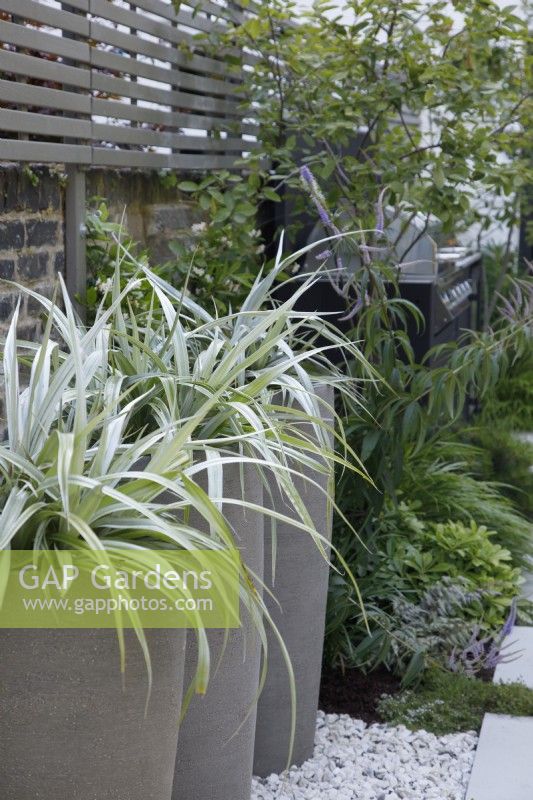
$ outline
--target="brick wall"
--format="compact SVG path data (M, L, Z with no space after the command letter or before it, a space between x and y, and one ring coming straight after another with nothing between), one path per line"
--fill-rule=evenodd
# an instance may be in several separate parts
M0 278L15 281L50 296L57 272L64 269L63 196L60 179L50 174L48 170L37 171L33 180L22 169L6 168L0 171ZM37 304L28 297L22 299L19 315L19 337L34 340L40 335L41 325ZM0 336L4 336L18 297L18 292L3 281L0 285Z
M52 291L58 271L64 271L64 195L65 177L61 172L42 168L33 168L33 175L16 166L0 165L0 278L16 281L49 295ZM156 174L127 171L90 170L87 174L87 200L97 197L105 199L115 220L119 221L123 218L130 235L146 247L155 263L172 258L169 242L187 233L193 223L201 218L201 214L189 200L174 189L165 187ZM21 306L20 321L20 336L31 339L38 337L41 327L36 304L25 299ZM0 336L4 335L19 294L8 286L0 283Z

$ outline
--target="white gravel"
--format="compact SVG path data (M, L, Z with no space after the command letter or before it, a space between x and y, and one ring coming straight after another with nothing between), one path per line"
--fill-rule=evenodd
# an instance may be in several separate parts
M425 731L412 732L403 726L396 727L380 724L368 725L347 715L326 714L318 712L314 757L299 767L293 767L284 776L272 775L265 779L254 778L252 800L464 800L477 743L477 736L474 732L450 734L438 737Z

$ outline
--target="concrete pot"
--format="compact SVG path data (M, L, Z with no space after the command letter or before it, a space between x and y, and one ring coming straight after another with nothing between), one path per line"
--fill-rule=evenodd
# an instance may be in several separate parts
M242 628L230 631L225 650L222 654L225 634L223 630L208 631L212 665L218 668L211 677L206 695L202 697L195 695L181 725L172 798L176 800L250 800L254 743L255 713L260 671L260 645L259 638L245 610L241 608ZM263 516L259 513L242 510L239 506L228 505L222 509L234 532L245 562L251 571L262 577L264 553L263 542ZM244 465L242 486L239 466L224 467L224 496L241 498L243 488L245 499L261 506L263 502L263 493L259 475L253 465ZM192 679L196 664L196 650L194 637L189 634L185 673L185 686Z
M279 605L266 593L265 603L286 645L294 670L297 696L296 732L292 763L300 765L312 755L313 751L320 682L329 572L327 563L308 534L288 524L277 522L277 553L275 582L272 577L271 525L265 517L265 586L269 587ZM285 770L289 753L291 716L290 689L287 669L277 640L269 631L268 650L268 671L265 685L258 703L254 764L254 773L262 777ZM295 482L319 533L331 541L332 522L324 495L300 479ZM272 482L271 488L273 505L288 516L294 515ZM326 386L316 387L316 393L332 407L334 399L333 388ZM325 488L328 478L310 470L309 475Z
M186 631L146 630L153 668L153 688L146 718L147 673L143 656L133 631L125 631L127 659L124 690L120 668L118 640L114 630L4 630L0 631L0 797L4 800L170 800L178 732L177 720L180 714Z

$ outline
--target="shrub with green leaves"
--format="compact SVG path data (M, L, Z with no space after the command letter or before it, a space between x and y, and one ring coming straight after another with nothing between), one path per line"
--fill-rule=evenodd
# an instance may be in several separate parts
M234 172L223 171L210 174L198 180L180 181L174 172L163 176L164 183L191 198L201 212L201 219L168 245L176 257L161 264L150 263L150 270L175 287L185 288L194 299L206 309L224 314L231 309L236 310L245 299L265 260L265 245L258 219L261 212L261 204L265 199L280 201L279 197L270 186L264 186L255 171L246 176ZM111 287L117 262L121 265L122 286L138 272L139 263L149 264L148 254L133 241L124 225L111 219L105 200L99 200L90 206L86 219L89 284L85 298L80 298L92 313L102 298ZM129 300L135 310L148 310L153 297L149 286L144 283L135 291L130 291Z
M402 675L405 685L418 679L428 664L437 663L447 667L453 650L466 647L475 629L483 636L495 636L501 628L520 589L520 572L512 563L511 554L494 541L495 533L471 521L467 524L455 521L444 523L426 521L417 509L402 503L397 507L389 506L376 522L373 548L356 574L364 605L364 615L355 602L350 588L339 575L332 575L330 586L325 657L329 663L369 669L380 664Z
M486 399L507 373L512 352L529 346L531 321L528 298L516 307L512 316L499 318L491 330L466 335L429 353L422 364L416 364L406 332L406 319L413 309L396 297L388 297L383 290L381 266L370 264L366 270L366 284L359 284L366 301L354 320L354 339L361 341L365 357L374 365L383 380L378 384L362 384L362 413L350 415L345 424L351 446L359 452L374 482L368 485L340 473L338 480L339 505L345 517L356 526L364 544L347 529L342 516L337 518L333 542L356 574L368 617L380 623L368 631L353 592L336 573L331 576L325 654L327 662L357 665L383 663L402 672L409 659L396 657L392 649L391 626L392 603L395 593L405 594L405 600L416 604L422 590L446 575L471 579L482 578L486 585L499 583L498 594L489 594L479 620L488 634L498 628L513 597L518 594L518 567L527 566L533 547L531 522L521 516L496 485L475 477L468 463L475 449L457 441L451 434L467 410L469 398ZM464 545L472 538L474 549L466 548L463 560L447 549L445 537L436 547L434 540L449 519L453 527L444 531ZM469 563L479 543L478 536L488 556L487 573L483 574ZM497 556L497 573L490 572L491 556ZM392 629L398 628L393 618Z
M394 725L404 725L413 730L425 730L440 736L461 731L479 731L485 714L490 713L519 716L533 716L533 691L520 683L506 684L489 683L478 679L434 669L427 672L417 689L409 689L396 696L384 696L378 705L378 711L384 721Z
M191 227L190 236L173 242L171 248L177 257L175 263L167 265L174 285L187 285L192 296L207 309L226 313L230 308L237 309L246 296L264 261L265 244L259 227L258 216L262 194L259 190L261 180L255 172L245 176L240 174L222 171L213 173L197 181L188 180L179 182L174 176L167 176L167 182L173 178L179 190L188 194L202 210L204 219Z
M352 645L349 663L364 669L383 664L390 670L400 674L404 685L409 685L419 680L425 668L430 664L438 664L443 667L448 667L453 652L462 652L471 640L474 631L473 620L481 618L487 593L479 589L472 590L464 578L443 578L427 588L418 600L406 593L392 592L388 602L379 604L376 598L367 598L366 611L371 633L366 633L361 626L358 640L354 630L349 634Z
M353 228L373 226L373 205L383 188L396 214L402 208L408 216L420 212L428 224L430 213L441 219L446 237L475 224L483 239L497 221L516 225L519 205L516 193L524 193L532 170L524 145L531 122L532 105L528 77L530 55L528 25L511 4L505 8L493 0L462 0L454 3L456 13L453 18L446 0L399 2L395 0L344 0L333 6L329 0L319 0L304 12L293 0L265 0L236 28L222 34L215 31L207 36L216 51L223 45L243 48L234 55L248 109L253 103L253 116L260 124L261 145L248 160L248 167L260 171L266 155L272 165L272 180L289 192L297 210L306 206L298 186L298 167L304 161L327 186L325 193L331 208L345 203ZM416 124L416 115L430 113L429 131ZM486 199L495 191L498 196L497 208ZM248 64L251 49L257 57L253 65Z
M89 206L86 216L86 243L88 282L85 296L77 298L87 310L89 318L93 319L98 306L105 297L108 306L111 302L111 292L117 263L121 264L121 290L125 287L138 270L138 261L147 262L147 256L131 238L123 224L114 221L110 218L109 209L103 200L97 199ZM146 300L146 293L141 286L134 287L130 286L128 290L128 303L136 310L145 306ZM166 272L159 266L160 273Z
M478 621L487 632L493 631L503 624L512 600L519 594L519 570L513 567L511 553L493 541L495 533L473 521L466 525L461 522L429 523L420 525L417 536L413 536L412 529L403 529L400 516L399 526L394 532L385 534L379 543L375 575L377 580L387 584L414 601L419 601L427 589L444 577L463 580L470 591L479 590L483 593L483 602L476 608L467 612L467 616Z
M440 445L426 447L424 451L406 462L399 489L400 495L417 505L419 515L425 520L435 523L445 519L453 519L469 525L472 520L494 532L492 539L510 552L514 566L528 568L533 546L533 525L517 511L510 500L504 496L498 484L478 479L470 473L463 456L471 457L467 450L455 447L459 461L450 461L450 450L455 445L446 440Z

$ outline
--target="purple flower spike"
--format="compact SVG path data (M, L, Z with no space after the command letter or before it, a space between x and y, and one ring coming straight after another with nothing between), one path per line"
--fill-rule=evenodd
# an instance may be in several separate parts
M332 224L328 214L324 207L317 202L315 204L321 220L325 227L332 228Z
M384 229L384 219L383 198L387 188L383 188L379 195L378 200L376 204L376 223L375 228L377 232L383 233Z
M300 170L300 174L304 181L308 183L311 187L313 185L314 181L314 179L310 170L308 166L307 165L303 165Z
M516 622L517 614L517 608L516 599L513 599L510 611L508 616L501 631L500 635L501 641L505 638L510 635Z
M358 312L362 309L363 305L361 298L358 298L346 315L338 319L341 321L349 321L353 319Z
M316 208L322 224L334 234L339 234L338 230L332 221L326 208L326 202L317 182L308 166L304 164L300 169L300 176L304 185L310 196Z

